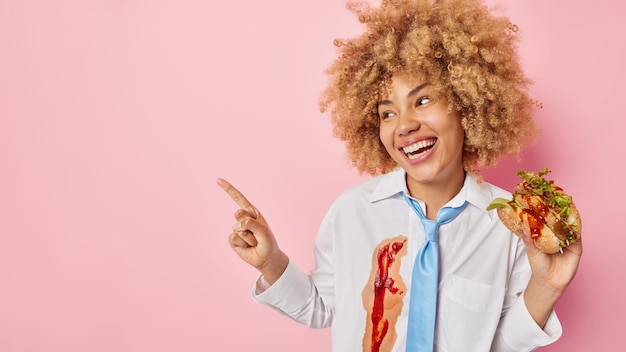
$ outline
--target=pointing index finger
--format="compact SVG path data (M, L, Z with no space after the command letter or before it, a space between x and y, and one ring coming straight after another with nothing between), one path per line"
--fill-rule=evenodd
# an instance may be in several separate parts
M249 210L253 210L255 215L257 214L257 210L247 199L244 195L231 184L227 181L221 178L218 178L217 181L218 184L241 208Z

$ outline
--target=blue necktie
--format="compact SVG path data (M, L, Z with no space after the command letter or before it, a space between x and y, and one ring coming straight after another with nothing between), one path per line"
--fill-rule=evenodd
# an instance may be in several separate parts
M427 219L417 201L409 197L403 192L404 197L420 218L425 230L426 239L417 254L414 262L411 285L406 348L406 352L420 352L433 351L434 343L434 332L436 316L438 283L439 247L437 236L438 225L451 222L466 206L467 202L457 208L445 207L440 210L435 221Z

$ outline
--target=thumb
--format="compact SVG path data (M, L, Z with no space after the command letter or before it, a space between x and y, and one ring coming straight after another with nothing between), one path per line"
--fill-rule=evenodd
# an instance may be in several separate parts
M244 217L240 222L240 230L247 230L253 233L257 240L261 241L269 239L269 240L273 240L273 236L269 227L265 221L257 219L250 217Z
M522 233L523 234L521 237L525 245L526 252L529 257L533 257L541 253L540 251L535 244L534 240L531 237L526 230L523 230Z
M255 218L254 213L251 213L249 210L245 209L239 209L235 212L234 216L235 220L240 221L240 222L245 219L248 218Z

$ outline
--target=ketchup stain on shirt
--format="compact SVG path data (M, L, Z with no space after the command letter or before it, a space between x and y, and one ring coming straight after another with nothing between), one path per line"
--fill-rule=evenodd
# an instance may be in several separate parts
M372 324L371 347L371 352L379 352L382 343L389 329L389 321L384 318L385 304L385 296L388 291L394 295L403 293L399 288L395 286L395 280L389 274L389 268L394 263L396 256L402 249L406 241L392 242L387 244L380 248L377 254L377 270L374 282L374 299L372 308L371 319Z

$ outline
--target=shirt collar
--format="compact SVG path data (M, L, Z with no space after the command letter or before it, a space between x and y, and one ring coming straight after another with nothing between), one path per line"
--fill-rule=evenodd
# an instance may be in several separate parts
M475 176L467 174L462 188L459 193L448 202L445 206L457 207L461 205L466 201L470 204L485 212L487 207L491 202L491 193L483 189L486 185L478 182ZM408 192L406 182L406 173L403 169L399 168L382 176L379 182L373 190L369 197L369 201L373 203L393 196L398 195L402 192Z
M380 180L376 186L373 190L369 198L372 203L388 198L392 196L400 193L407 190L406 181L405 182L406 173L403 169L399 168L382 176Z

